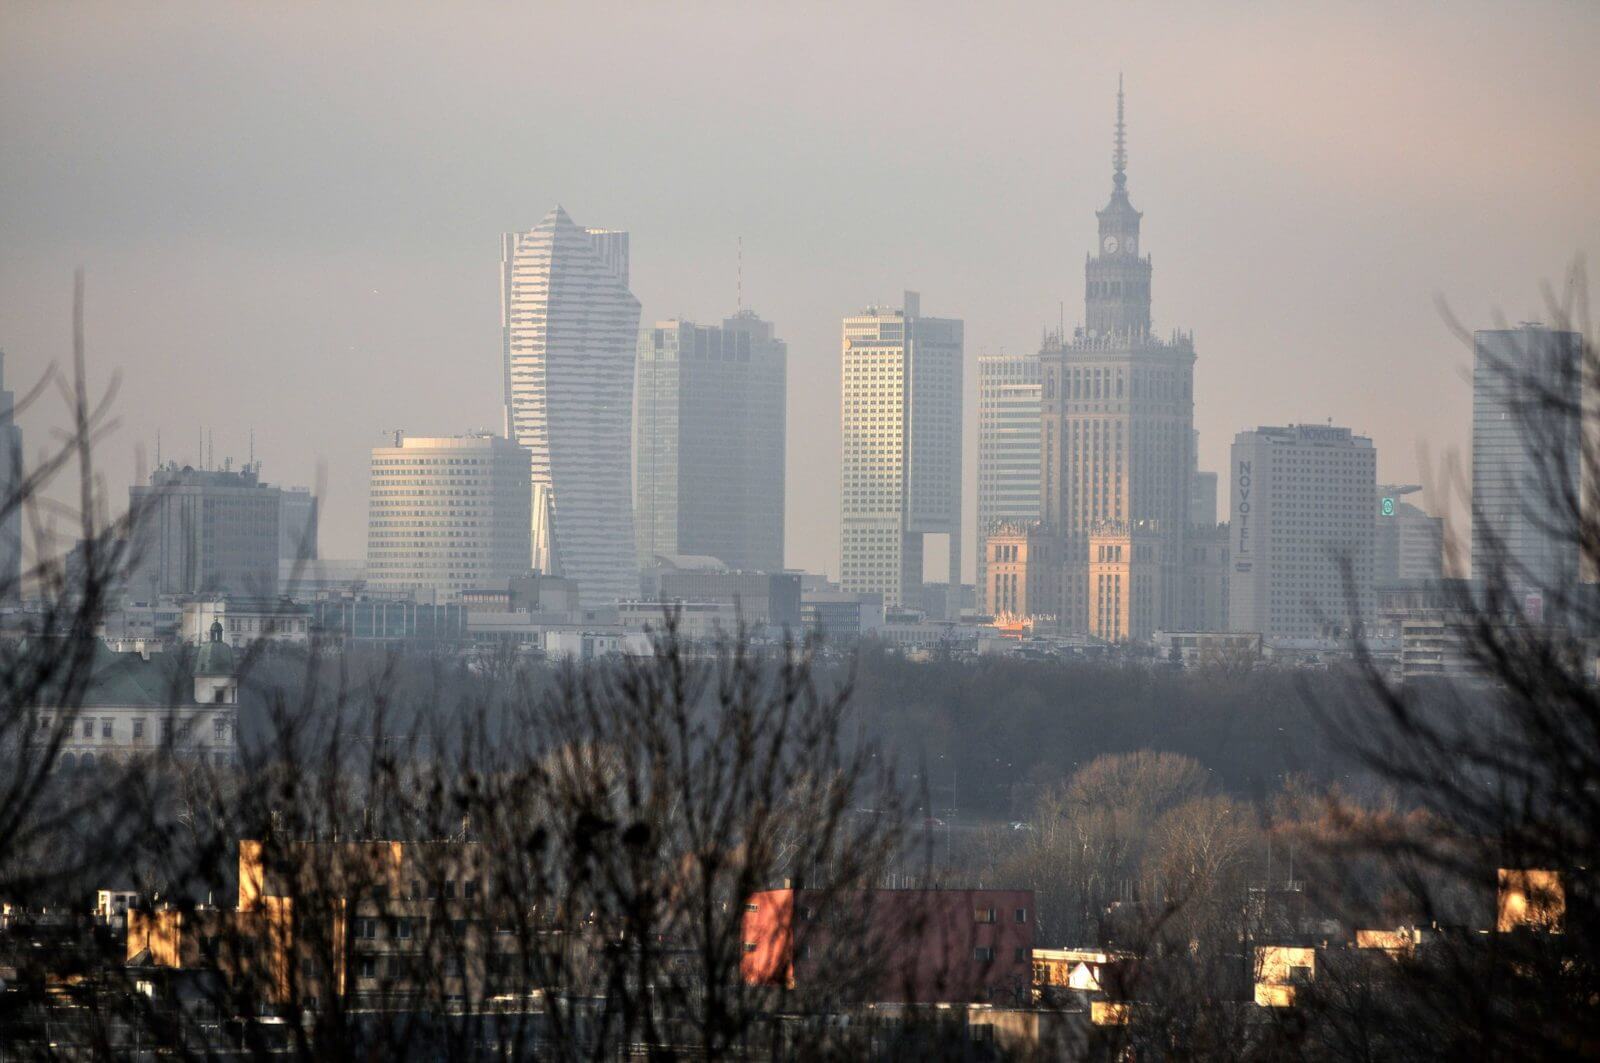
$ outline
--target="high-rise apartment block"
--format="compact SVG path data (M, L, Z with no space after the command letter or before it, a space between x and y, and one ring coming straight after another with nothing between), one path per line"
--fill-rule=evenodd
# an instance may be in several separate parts
M641 332L638 349L635 463L635 518L640 558L647 563L653 555L698 555L715 557L733 570L777 572L783 568L787 349L769 324L746 309L715 328L673 319Z
M1376 493L1376 453L1371 440L1343 427L1294 425L1238 433L1233 444L1230 469L1232 496L1229 608L1231 630L1258 632L1269 638L1320 638L1353 636L1373 616L1374 512Z
M4 352L0 350L0 499L8 502L7 512L0 516L0 602L18 600L21 595L22 522L23 508L15 497L21 482L23 453L21 432L14 419L14 393L4 386Z
M983 544L986 555L983 567L987 583L983 590L986 611L997 616L1012 619L1053 617L1061 601L1057 582L1059 572L1058 541L1037 522L1029 524L1009 523L992 527Z
M1004 525L1032 525L1040 520L1040 419L1042 387L1040 361L1037 355L1003 355L985 355L978 358L977 477L977 579L978 607L981 612L999 611L1001 606L989 598L987 538ZM1033 604L1052 614L1057 606L1035 600Z
M918 603L923 574L924 535L945 534L949 542L949 587L960 587L963 323L959 320L922 317L917 293L906 292L902 308L872 307L843 321L841 585L846 592L881 594L886 609Z
M1579 537L1575 511L1582 503L1583 460L1584 344L1582 334L1525 323L1516 329L1476 331L1473 388L1472 461L1472 576L1476 581L1497 581L1534 620L1579 582Z
M1119 87L1112 197L1098 214L1099 248L1086 262L1086 321L1070 339L1056 333L1043 348L1041 493L1044 522L1063 540L1062 625L1067 631L1116 628L1124 639L1140 626L1100 624L1101 591L1091 578L1091 537L1107 524L1137 530L1161 570L1151 589L1156 626L1170 629L1179 621L1181 584L1178 574L1189 513L1195 354L1191 337L1180 332L1162 340L1151 328L1151 259L1140 251L1140 213L1132 207L1127 194L1122 94Z
M248 465L239 470L197 469L168 462L154 470L148 484L129 487L129 506L134 519L130 546L134 568L129 581L129 591L140 596L190 596L203 594L274 595L278 588L282 491L260 481L258 466Z
M631 485L633 397L639 304L628 288L629 248L627 232L579 228L559 206L530 231L505 235L503 244L502 291L506 435L531 453L532 512L531 561L540 572L578 580L585 607L604 606L637 594L638 582Z
M511 579L528 574L531 515L530 456L525 448L498 436L484 434L449 437L396 437L393 446L374 448L371 455L367 563L367 582L370 589L393 592L429 592L447 602L467 590L507 586Z

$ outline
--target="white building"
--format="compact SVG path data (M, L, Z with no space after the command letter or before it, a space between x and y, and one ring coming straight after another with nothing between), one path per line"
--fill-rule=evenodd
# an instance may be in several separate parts
M310 640L311 610L307 606L282 598L219 597L194 599L183 603L181 633L184 641L199 646L208 640L215 624L221 624L222 641L237 649L245 649L259 641L290 645L306 645Z
M1236 435L1232 450L1230 470L1231 491L1229 620L1232 631L1259 632L1269 639L1344 638L1373 617L1374 525L1376 453L1371 441L1342 427L1294 425L1285 427L1263 427Z
M996 608L989 600L987 538L1003 525L1030 525L1041 519L1040 480L1041 387L1041 361L1036 354L1022 355L987 355L978 358L977 477L977 585L979 611L987 613Z
M949 542L949 587L960 588L963 324L960 320L921 317L918 293L906 292L902 308L873 307L843 321L841 587L850 594L881 593L886 608L920 604L925 534L945 534Z
M633 523L631 433L639 304L628 289L629 245L627 232L579 228L559 206L531 231L506 234L503 241L502 292L506 434L531 452L532 513L531 567L544 573L578 580L586 609L604 606L638 594Z
M56 764L57 771L92 771L99 766L161 751L182 759L208 761L219 767L233 764L236 760L238 683L233 652L216 629L191 658L179 653L137 654L97 649L87 690L77 705L69 707L42 705L38 710L38 725L43 732L60 732L62 740Z
M511 578L526 574L529 568L530 508L529 451L491 433L451 437L405 437L397 434L394 446L373 448L371 460L367 570L368 587L376 591L432 591L445 601L468 589L506 585Z

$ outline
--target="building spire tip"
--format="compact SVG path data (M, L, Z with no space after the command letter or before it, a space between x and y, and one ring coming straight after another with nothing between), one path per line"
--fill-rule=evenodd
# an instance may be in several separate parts
M1123 75L1119 70L1113 162L1114 168L1114 181L1119 187L1125 182L1126 160L1126 145L1124 107Z

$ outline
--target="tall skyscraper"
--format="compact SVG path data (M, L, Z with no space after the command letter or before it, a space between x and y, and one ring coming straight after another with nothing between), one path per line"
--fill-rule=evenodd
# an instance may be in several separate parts
M1070 632L1109 627L1089 585L1091 537L1116 534L1139 539L1156 561L1150 577L1155 625L1169 630L1177 623L1181 596L1179 577L1188 512L1192 445L1194 349L1191 336L1180 332L1162 340L1151 331L1151 259L1140 254L1140 214L1128 200L1122 89L1119 84L1111 198L1098 215L1099 247L1086 261L1085 322L1070 339L1058 334L1048 339L1041 354L1043 370L1041 469L1043 520L1062 541L1062 627Z
M1341 426L1294 425L1283 427L1263 427L1236 435L1231 454L1231 565L1229 596L1230 628L1276 638L1348 637L1373 617L1374 533L1376 453L1371 440Z
M1040 450L1041 370L1038 355L985 355L978 358L977 523L977 586L979 611L988 612L999 607L990 601L987 539L1004 525L1030 525L1040 520Z
M367 576L370 588L387 591L428 591L448 601L466 590L502 588L529 571L532 485L528 450L499 436L482 434L451 437L397 437L393 446L374 448L371 455Z
M653 555L712 555L734 570L778 572L783 568L787 349L770 324L745 309L716 327L675 320L663 321L640 333L636 406L635 516L641 561L648 562Z
M1475 332L1474 391L1472 438L1472 578L1502 581L1519 606L1541 620L1545 606L1560 606L1549 598L1577 585L1579 578L1578 530L1574 510L1582 496L1582 414L1584 342L1580 333L1524 324L1515 329Z
M872 307L843 321L842 484L841 509L841 586L849 593L881 593L886 609L918 603L923 575L924 535L945 534L949 541L949 587L960 587L963 324L960 320L922 317L918 293L906 292L902 308Z
M532 230L503 237L502 290L506 434L531 453L532 515L532 566L544 573L577 579L585 608L595 608L638 595L638 581L631 492L632 407L639 306L628 287L629 252L627 232L579 228L559 206Z
M142 596L191 596L205 594L270 595L277 594L282 491L259 480L259 466L248 465L238 471L193 468L168 462L152 472L149 484L129 487L130 512L135 514L131 550L134 566L128 590Z
M9 511L0 516L0 601L15 601L21 598L22 508L15 496L22 473L21 464L24 456L21 433L14 420L14 393L4 386L4 351L0 349L0 499L9 504Z

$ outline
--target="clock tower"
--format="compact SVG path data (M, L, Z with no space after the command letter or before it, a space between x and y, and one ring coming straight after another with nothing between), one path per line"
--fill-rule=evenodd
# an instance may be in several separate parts
M1132 207L1126 191L1126 159L1123 90L1119 76L1113 167L1113 189L1108 205L1097 213L1100 234L1096 252L1086 260L1086 331L1091 338L1106 339L1113 337L1136 338L1148 334L1151 323L1151 261L1139 253L1140 212Z

